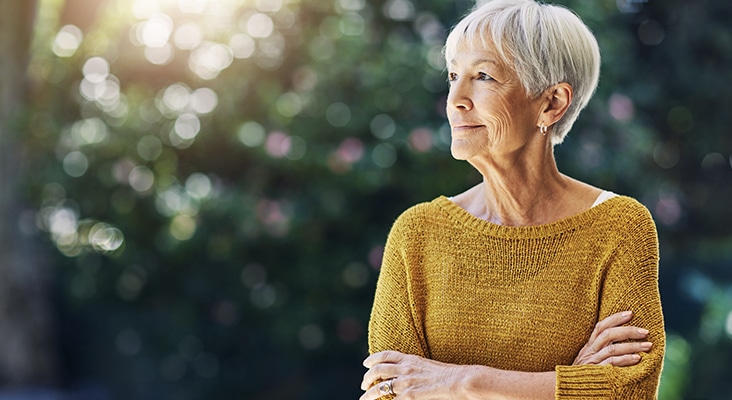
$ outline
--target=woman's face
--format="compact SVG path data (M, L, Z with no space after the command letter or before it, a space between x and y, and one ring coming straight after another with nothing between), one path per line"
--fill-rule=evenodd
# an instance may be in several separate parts
M540 140L536 136L541 136L537 127L539 120L541 100L529 98L514 72L502 64L499 57L492 48L476 50L461 46L447 65L450 86L446 109L452 132L451 153L457 159L468 160L476 157L497 155L519 151L532 140Z

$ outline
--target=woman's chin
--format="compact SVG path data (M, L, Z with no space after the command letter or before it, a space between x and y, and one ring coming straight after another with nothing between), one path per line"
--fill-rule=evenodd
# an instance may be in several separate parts
M453 142L450 149L452 157L457 160L466 160L474 155L475 151L462 144Z

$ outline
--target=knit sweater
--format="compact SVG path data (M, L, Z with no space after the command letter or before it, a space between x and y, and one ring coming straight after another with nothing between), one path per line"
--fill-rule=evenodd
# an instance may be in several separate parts
M658 285L658 242L655 226L648 210L633 198L617 196L574 216L541 226L513 227L497 225L475 217L445 197L417 205L404 212L395 222L388 236L369 326L369 347L371 353L394 350L452 364L483 365L505 370L533 372L556 371L556 399L650 399L656 397L665 345L664 327ZM654 344L637 365L625 367L588 365L572 366L573 361L589 338L597 322L609 315L631 309L635 315L629 324L650 330L647 340Z

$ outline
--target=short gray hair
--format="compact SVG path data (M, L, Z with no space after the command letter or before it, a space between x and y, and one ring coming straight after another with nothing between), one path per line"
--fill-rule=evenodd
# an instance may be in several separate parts
M573 87L574 96L571 105L552 131L552 144L558 144L562 142L583 108L587 105L598 84L600 65L600 54L597 42L591 31L575 13L561 6L538 3L532 0L493 0L477 6L453 28L446 41L444 52L449 65L459 46L466 45L473 49L486 47L493 43L503 64L513 68L529 96L535 97L551 86L564 81Z

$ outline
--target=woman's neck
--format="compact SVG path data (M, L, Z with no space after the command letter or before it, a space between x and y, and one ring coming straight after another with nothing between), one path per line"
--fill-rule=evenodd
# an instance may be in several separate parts
M590 208L600 190L563 175L558 171L551 148L540 159L534 158L527 160L520 160L517 156L494 159L471 160L471 164L479 170L483 176L483 182L456 198L458 204L477 217L499 225L512 226L531 226L549 223L571 216Z

